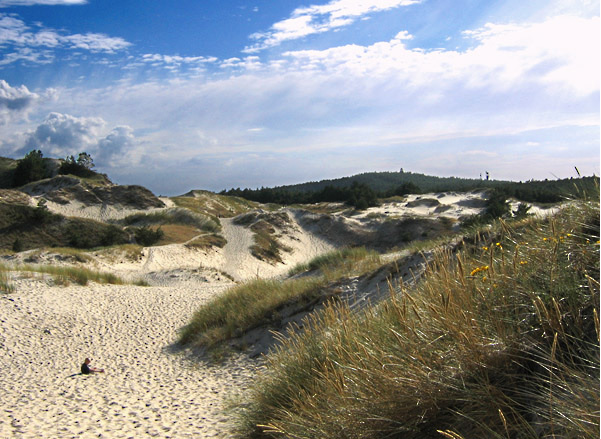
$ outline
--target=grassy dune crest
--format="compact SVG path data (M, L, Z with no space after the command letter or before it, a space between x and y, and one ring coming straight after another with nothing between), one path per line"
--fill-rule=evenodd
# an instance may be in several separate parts
M200 308L180 334L180 342L184 344L192 344L212 347L233 337L237 337L258 326L269 323L278 318L278 309L285 305L293 303L308 303L322 295L328 284L338 278L365 272L366 267L373 267L379 263L379 256L374 252L361 248L331 252L295 269L296 273L317 268L322 270L322 275L282 281L259 279L242 284L232 288Z
M310 300L318 294L318 290L323 284L323 279L301 279L284 282L269 280L259 279L234 287L199 309L194 315L191 322L183 329L180 335L180 342L186 344L193 344L211 347L230 338L238 336L251 329L265 323L269 322L277 308L290 301Z
M467 246L459 254L439 253L424 280L410 291L400 287L391 292L391 299L358 315L338 303L307 322L304 329L285 339L275 353L267 357L267 369L236 409L239 423L239 438L416 438L529 438L552 437L592 438L599 436L599 202L578 202L548 220L525 220L500 226L501 235L492 242L481 241Z

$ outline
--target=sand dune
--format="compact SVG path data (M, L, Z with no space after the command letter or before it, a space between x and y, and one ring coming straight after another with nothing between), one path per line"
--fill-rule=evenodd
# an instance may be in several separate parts
M0 437L33 438L43 437L124 438L157 437L188 438L229 438L228 416L223 411L223 402L233 392L244 389L250 382L261 360L235 355L222 364L202 362L187 350L179 351L174 346L178 330L185 325L198 307L237 281L283 275L293 266L334 248L336 240L315 234L303 214L289 209L289 223L278 238L289 250L282 252L283 263L261 261L251 255L252 231L230 219L222 219L223 233L228 245L221 249L200 250L177 244L145 249L138 260L116 257L95 256L87 265L131 279L145 279L151 287L101 285L92 283L88 286L61 286L40 275L26 277L22 274L12 273L16 292L0 297ZM465 194L433 194L407 197L405 201L385 204L356 215L338 214L340 220L360 225L369 224L375 214L385 216L435 217L442 214L454 218L481 212L482 193ZM133 212L111 207L48 203L51 210L68 215L106 220L124 217ZM107 369L105 374L86 376L78 374L80 365L87 356L94 358L93 365ZM57 263L50 255L41 255L40 262ZM24 253L4 263L21 262L28 254Z

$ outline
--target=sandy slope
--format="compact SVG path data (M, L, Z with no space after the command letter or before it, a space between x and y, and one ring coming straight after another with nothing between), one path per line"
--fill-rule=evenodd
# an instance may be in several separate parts
M223 365L210 366L196 362L186 354L175 352L172 347L178 328L184 325L198 306L223 289L224 284L192 288L188 285L163 287L103 286L98 285L61 287L51 286L45 281L28 279L15 282L18 293L0 296L1 331L0 337L0 437L57 437L121 438L136 437L228 437L224 427L227 419L221 408L224 397L232 390L244 388L252 376L255 365L245 358L235 358ZM85 376L76 374L85 356L92 356L94 364L108 369L105 374Z
M275 265L260 261L251 256L252 232L228 219L222 220L223 233L228 242L223 249L201 250L188 248L180 244L145 249L139 260L99 258L88 264L94 268L115 273L126 278L147 280L152 287L90 285L86 287L53 285L51 280L38 277L12 280L17 292L0 297L0 438L70 437L119 438L163 437L186 438L230 437L222 403L229 393L245 387L251 381L258 363L245 357L235 357L224 364L207 364L191 357L189 351L177 352L172 348L178 329L185 325L198 307L233 284L229 277L239 281L259 276L267 277L285 274L294 265L329 250L333 246L301 226L298 215L291 210L289 228L278 239L292 251L282 253L285 263ZM349 220L366 222L371 214L398 216L428 216L445 215L455 218L480 212L482 194L428 194L373 208ZM62 214L100 219L121 218L132 212L104 206L88 207L79 204L59 205L48 203L51 209ZM78 376L79 367L86 355L94 358L93 364L108 369L104 375Z

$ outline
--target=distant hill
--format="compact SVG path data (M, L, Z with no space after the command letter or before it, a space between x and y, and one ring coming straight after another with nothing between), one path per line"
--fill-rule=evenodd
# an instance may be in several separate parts
M221 194L233 195L257 202L285 204L342 201L357 206L352 200L357 198L366 198L369 205L376 198L384 198L399 195L439 192L466 192L474 190L494 189L502 192L508 198L515 198L524 202L554 203L571 198L581 198L587 193L592 193L599 184L599 177L589 177L538 181L516 182L500 180L472 179L453 177L439 177L409 172L371 172L348 177L300 184L258 189L231 189ZM370 191L367 198L363 194Z
M406 172L369 172L336 179L328 179L315 182L310 182L299 184L282 186L277 188L297 192L316 192L322 190L327 186L340 187L349 187L355 182L369 186L374 191L382 193L394 190L400 186L406 184L414 184L423 192L433 192L454 191L463 192L477 189L497 187L511 182L499 180L471 179L455 177L437 177L418 173Z

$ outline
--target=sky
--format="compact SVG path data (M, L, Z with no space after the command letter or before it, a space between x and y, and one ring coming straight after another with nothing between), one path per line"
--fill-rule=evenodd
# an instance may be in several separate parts
M600 3L594 0L257 0L253 1L145 0L0 0L0 156L20 158L32 150L41 150L45 157L62 158L85 151L92 155L97 171L105 173L117 184L140 184L161 195L178 195L197 188L215 191L232 188L269 187L342 177L371 171L412 171L431 175L476 178L488 171L492 179L520 181L576 177L576 166L582 175L600 175Z

